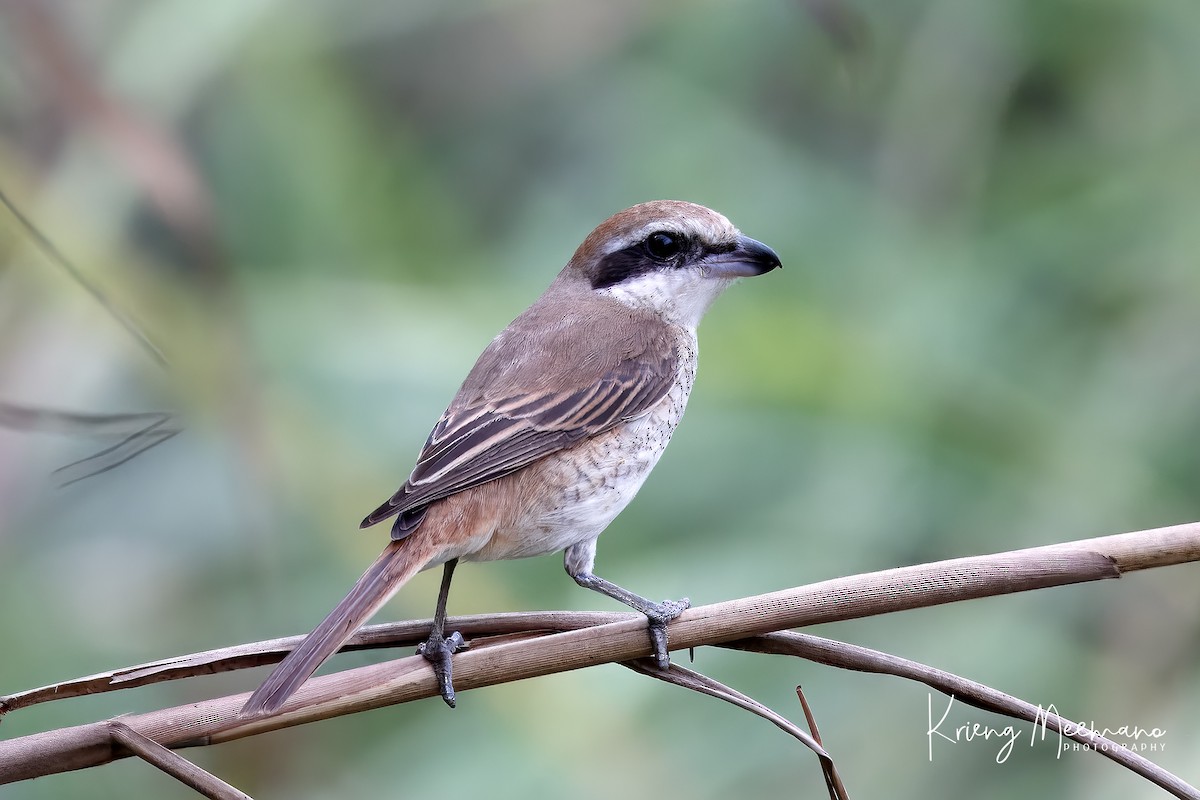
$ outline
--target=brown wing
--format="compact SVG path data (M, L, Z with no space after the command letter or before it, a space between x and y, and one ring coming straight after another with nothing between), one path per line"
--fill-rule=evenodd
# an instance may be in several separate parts
M675 378L676 350L667 337L633 336L627 329L617 347L597 348L595 341L577 333L547 343L545 330L537 340L542 356L520 362L505 358L507 351L529 354L530 342L496 342L481 358L456 399L434 427L407 482L386 502L364 519L363 528L398 514L402 516L393 527L393 538L402 538L418 526L428 503L504 476L574 443L645 413L667 394ZM572 340L584 350L564 365L560 381L549 375L530 376L531 363L562 364L561 352ZM534 386L526 393L504 392L504 386ZM558 349L559 358L545 358L547 347Z

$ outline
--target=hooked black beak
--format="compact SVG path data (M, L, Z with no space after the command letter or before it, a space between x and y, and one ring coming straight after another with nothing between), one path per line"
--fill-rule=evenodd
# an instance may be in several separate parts
M773 249L758 241L745 236L739 236L734 247L723 252L714 252L703 258L703 264L711 277L726 278L749 277L760 275L782 266L780 259Z

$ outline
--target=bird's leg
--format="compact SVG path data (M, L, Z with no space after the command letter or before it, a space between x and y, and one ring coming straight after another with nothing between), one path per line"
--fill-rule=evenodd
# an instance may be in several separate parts
M661 670L669 667L667 624L691 606L687 597L680 600L668 600L657 603L623 588L616 584L592 573L595 550L595 541L588 542L568 548L565 558L566 570L578 585L601 593L622 603L645 615L649 622L649 628L656 664Z
M677 601L669 600L657 603L627 590L590 572L580 572L571 576L580 586L602 593L644 614L649 619L649 628L656 664L661 669L668 669L669 659L667 647L667 624L690 606L690 601L686 598Z
M452 654L469 647L459 631L452 632L448 638L444 634L449 590L457 559L453 559L445 563L433 623L427 641L418 647L417 652L430 662L437 677L441 696L445 703L452 708L456 705L455 693L452 682Z

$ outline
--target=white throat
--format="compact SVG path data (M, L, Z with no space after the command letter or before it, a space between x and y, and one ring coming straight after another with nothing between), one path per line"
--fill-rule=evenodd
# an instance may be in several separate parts
M693 269L684 268L647 273L596 291L635 309L652 309L668 321L694 331L712 303L735 279L705 277Z

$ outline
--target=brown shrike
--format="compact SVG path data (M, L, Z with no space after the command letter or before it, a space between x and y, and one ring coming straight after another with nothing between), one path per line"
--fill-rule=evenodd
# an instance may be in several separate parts
M680 201L654 201L628 208L599 225L584 241L547 291L488 345L429 436L407 481L389 500L365 518L363 528L395 516L389 545L324 621L282 661L242 708L242 717L272 713L412 576L426 568L445 565L431 634L419 650L433 665L444 700L454 706L450 656L466 645L460 634L443 635L449 586L456 562L520 558L565 550L565 570L581 586L599 591L647 615L657 663L668 665L666 624L688 607L688 600L652 602L592 573L598 536L633 498L666 447L683 414L698 366L696 327L713 300L737 278L760 275L781 265L772 249L743 235L723 216L705 207Z

